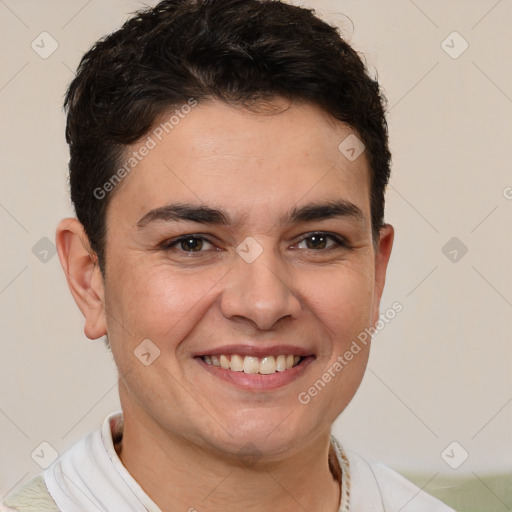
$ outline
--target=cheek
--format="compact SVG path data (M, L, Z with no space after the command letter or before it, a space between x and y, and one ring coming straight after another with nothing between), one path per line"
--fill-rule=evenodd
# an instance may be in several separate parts
M318 281L309 283L309 294L311 307L321 322L329 331L336 342L350 340L370 324L373 296L373 285L371 272L357 270L345 271L347 272L332 273L323 279L324 284L320 286Z
M110 327L117 331L124 327L135 344L146 338L167 343L182 339L191 324L195 322L197 315L208 300L221 276L210 272L188 271L179 272L163 265L159 265L151 268L145 268L141 265L133 265L131 271L125 270L122 275L113 276L105 298L112 297L116 300L108 305L112 319Z

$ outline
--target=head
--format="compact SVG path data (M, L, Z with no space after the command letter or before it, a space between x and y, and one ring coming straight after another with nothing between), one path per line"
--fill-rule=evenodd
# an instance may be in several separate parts
M369 76L362 60L334 28L317 18L311 10L267 0L167 0L130 18L121 29L96 43L84 56L66 95L71 194L77 218L62 221L57 231L58 252L74 297L85 318L85 335L94 340L107 334L120 375L121 402L127 415L210 450L233 454L250 445L272 457L324 434L357 391L367 363L369 343L341 371L306 405L297 397L334 366L361 332L376 322L393 236L392 228L384 223L384 195L390 164L383 100L378 83ZM257 377L208 364L223 355L222 364L246 364L248 371L272 372ZM272 373L279 355L295 355L301 358L297 367Z

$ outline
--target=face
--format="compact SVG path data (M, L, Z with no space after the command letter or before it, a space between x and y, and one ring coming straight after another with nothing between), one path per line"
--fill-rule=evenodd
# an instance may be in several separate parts
M161 140L149 133L156 144L123 180L110 203L107 215L106 277L104 285L105 327L121 377L120 392L123 408L148 425L204 448L230 454L256 450L270 457L292 451L325 434L356 392L366 367L369 345L363 346L341 370L337 364L360 333L377 320L379 302L393 234L383 229L379 246L372 244L369 195L369 172L365 153L351 162L337 148L354 131L314 107L275 100L282 112L273 114L253 113L213 101L197 105ZM130 148L127 157L147 145L147 137L143 142ZM319 379L325 384L308 393ZM330 370L331 379L321 377Z

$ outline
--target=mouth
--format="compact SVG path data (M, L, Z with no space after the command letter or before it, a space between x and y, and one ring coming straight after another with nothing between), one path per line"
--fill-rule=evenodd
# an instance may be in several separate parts
M211 365L233 372L243 372L247 374L254 374L269 375L278 372L285 372L295 367L301 363L304 357L302 356L291 354L286 355L282 354L277 356L271 355L260 357L249 355L244 356L236 354L230 355L209 355L201 356L201 358L206 364Z
M196 354L194 358L202 368L215 377L247 391L257 391L274 390L292 382L303 375L309 365L316 359L315 355L299 347L285 346L278 346L271 348L239 345L220 347L213 353Z

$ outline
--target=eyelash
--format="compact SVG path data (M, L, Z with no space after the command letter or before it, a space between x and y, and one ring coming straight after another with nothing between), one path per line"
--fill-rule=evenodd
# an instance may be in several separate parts
M314 250L316 249L306 249L306 250L320 253L342 248L347 249L351 249L351 247L345 239L337 235L326 232L312 232L307 234L302 238L295 245L299 244L311 237L316 236L320 236L328 238L335 242L335 245L322 249ZM175 239L169 240L164 242L159 246L163 250L170 250L174 248L183 241L192 239L205 241L213 245L213 243L206 237L200 235L188 234ZM183 253L193 256L198 255L206 251L188 251L182 250Z

